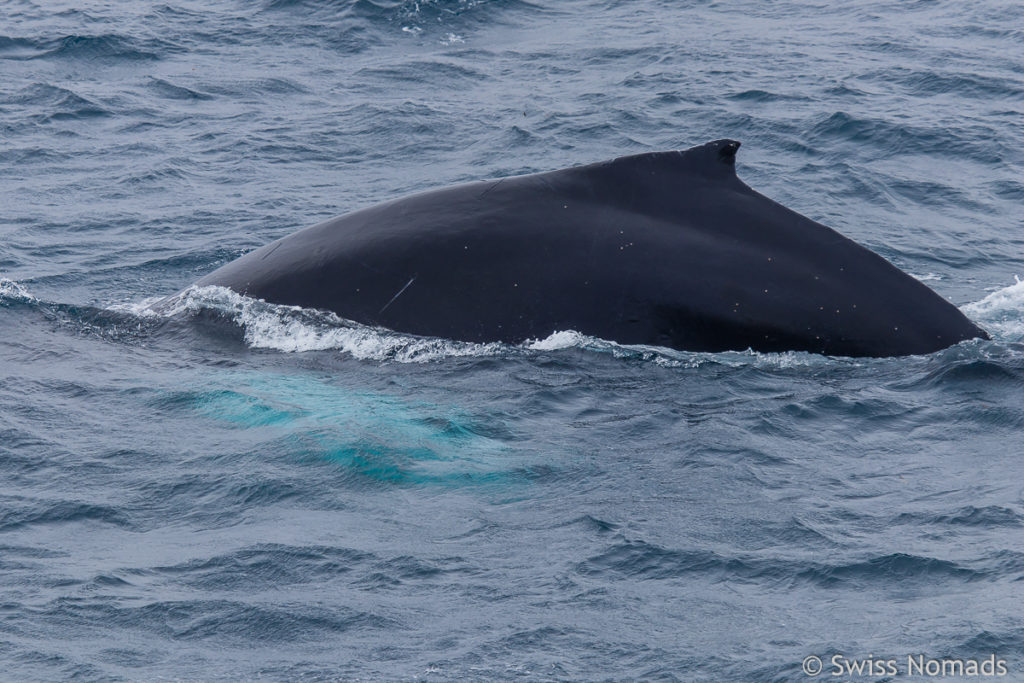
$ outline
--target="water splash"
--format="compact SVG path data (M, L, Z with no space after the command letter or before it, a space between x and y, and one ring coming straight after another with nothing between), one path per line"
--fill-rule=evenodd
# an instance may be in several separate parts
M337 350L347 353L358 359L406 362L421 362L454 357L500 355L512 348L500 343L479 344L413 336L367 326L343 319L332 313L293 306L273 304L243 296L223 287L192 287L167 304L156 309L139 304L134 307L143 315L193 315L209 310L225 315L244 330L244 340L249 347L291 352Z
M1024 281L1015 275L1015 283L991 293L980 301L964 305L961 309L963 313L983 327L996 339L1002 341L1024 341Z
M0 300L10 300L27 302L36 301L36 298L21 284L13 280L4 277L0 277Z
M462 357L509 357L522 354L576 350L608 355L619 359L652 363L669 368L695 368L710 364L738 367L752 366L782 369L854 361L849 359L840 360L811 353L794 351L767 353L752 351L694 352L641 344L627 345L569 330L555 331L544 339L530 339L518 345L497 342L477 343L416 336L364 325L342 318L330 312L272 303L243 296L223 286L190 287L170 300L148 298L138 303L117 305L111 309L143 317L158 316L195 316L209 311L225 317L243 329L244 342L252 348L271 349L289 353L336 350L361 360L393 361L403 363L422 363Z

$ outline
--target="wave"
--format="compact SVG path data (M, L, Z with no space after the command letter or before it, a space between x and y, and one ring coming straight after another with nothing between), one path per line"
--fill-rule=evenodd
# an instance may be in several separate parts
M160 601L138 605L120 606L108 602L57 599L40 608L39 612L51 623L59 624L68 630L95 629L108 629L119 632L146 632L185 641L214 640L248 646L254 640L264 643L280 641L290 644L301 639L321 640L329 634L369 630L394 630L397 624L389 618L344 607L327 607L209 599Z
M31 40L23 38L0 35L0 59L11 59L18 60L29 59L37 55L39 51L37 44Z
M43 503L8 498L5 502L5 511L0 514L0 531L5 532L35 526L87 522L105 524L127 528L133 527L127 516L118 508L105 505L98 505L72 500L61 500Z
M847 143L857 146L870 145L884 157L888 157L919 153L952 158L959 160L968 159L989 165L1001 163L1008 155L1008 149L999 136L989 131L979 139L967 139L945 126L924 124L914 125L885 118L858 116L841 110L828 115L820 115L819 120L808 132L810 141L823 144L829 140L831 145Z
M963 313L987 330L994 339L1007 342L1017 342L1024 341L1024 281L1015 275L1015 284L996 290L979 301L967 304L961 307Z
M971 568L948 560L931 557L899 553L871 557L851 562L834 564L811 561L798 561L760 556L725 556L709 550L675 550L642 541L624 540L585 560L576 567L577 572L586 576L606 575L651 580L673 580L690 575L704 576L716 580L779 582L787 586L804 583L823 588L857 588L865 586L928 584L969 581L997 577L997 572Z
M17 282L0 276L0 302L7 301L14 301L27 302L36 301L36 298L22 285Z
M163 79L154 77L149 77L148 88L157 96L165 99L182 100L206 100L213 99L212 95L175 84Z
M306 15L310 14L327 18L338 17L356 17L372 21L413 23L436 26L480 8L494 7L505 8L523 8L536 9L536 6L526 0L266 0L262 11L301 11Z
M91 118L109 115L111 112L99 103L82 96L72 90L44 83L36 83L18 90L8 101L29 109L34 109L38 112L26 118L42 122L68 119Z
M185 51L182 46L160 38L136 38L114 34L86 35L72 34L51 38L25 38L4 36L0 37L0 59L22 60L51 58L88 60L97 59L140 60L157 60L170 53L176 53Z

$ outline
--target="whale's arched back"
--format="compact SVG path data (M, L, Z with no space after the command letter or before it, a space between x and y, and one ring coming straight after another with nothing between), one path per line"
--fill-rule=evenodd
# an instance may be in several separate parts
M928 353L985 334L953 305L873 252L752 190L737 177L734 164L739 142L720 140L682 151L646 153L557 171L471 183L413 195L351 213L293 234L243 256L198 281L198 285L221 285L270 302L330 310L347 319L415 334L471 341L519 342L568 329L626 344L653 344L688 350L802 350L834 355L884 356Z

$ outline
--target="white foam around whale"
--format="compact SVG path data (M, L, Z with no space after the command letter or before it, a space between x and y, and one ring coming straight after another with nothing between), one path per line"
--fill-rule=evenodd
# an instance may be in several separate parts
M423 362L456 357L479 357L576 349L654 363L670 367L698 367L707 363L734 365L758 364L784 367L825 363L824 357L801 352L764 354L756 352L705 353L687 352L653 346L619 344L571 330L556 331L544 339L528 340L519 346L495 342L482 344L416 336L363 325L339 317L329 312L275 304L247 297L220 286L190 287L170 301L152 308L159 299L147 299L136 304L117 306L117 310L141 316L161 316L196 315L203 311L213 311L230 319L242 328L245 342L251 347L293 352L336 350L360 359L405 362Z
M339 350L360 359L387 360L402 362L421 362L444 357L479 356L494 355L507 346L497 343L479 344L413 336L367 326L343 319L332 313L292 306L274 304L240 295L227 288L216 286L188 288L167 306L161 308L161 315L195 314L204 310L212 310L229 317L243 329L245 342L249 347L272 349L284 352ZM147 308L144 314L153 315L153 310Z
M1024 281L1015 275L1015 283L1006 287L994 291L979 301L967 304L961 307L962 312L988 332L995 340L1013 342L1024 341Z
M213 311L229 318L243 329L244 341L251 347L290 352L337 350L359 359L404 362L422 362L457 357L483 357L516 353L543 352L578 349L675 367L697 367L708 363L769 366L781 368L829 363L825 357L802 352L762 353L752 351L719 353L684 352L655 346L624 345L569 330L556 331L544 339L529 340L520 345L510 345L496 342L483 344L422 337L367 326L343 319L329 312L275 304L243 296L223 286L191 287L156 311L151 307L160 299L150 298L138 303L113 307L117 310L140 316L195 315L203 311ZM995 291L979 301L963 305L963 312L990 332L997 341L1017 341L1024 337L1024 283L1018 279L1014 284ZM9 280L0 280L0 295L10 292L22 296L31 296L19 285Z
M0 277L0 298L5 299L10 299L28 301L33 301L37 299L21 284L5 277Z

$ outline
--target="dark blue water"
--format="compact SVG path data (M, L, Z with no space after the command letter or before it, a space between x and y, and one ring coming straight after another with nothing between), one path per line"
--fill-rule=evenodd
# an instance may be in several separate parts
M850 680L904 679L908 657L1006 661L1006 680L1024 680L1024 289L1024 106L1024 8L1000 0L830 3L579 0L294 0L149 2L8 0L0 8L0 677L10 680L586 680L807 681L800 664L809 654L824 658L823 679L834 680L831 661L897 660L897 676L873 669ZM525 346L479 346L370 331L323 314L271 306L215 290L195 292L171 315L146 314L144 303L182 288L245 251L334 215L437 185L564 167L643 151L684 148L724 136L742 140L738 172L752 187L878 251L953 301L994 336L924 357L858 361L805 354L698 354L621 346L564 331Z

